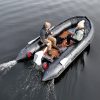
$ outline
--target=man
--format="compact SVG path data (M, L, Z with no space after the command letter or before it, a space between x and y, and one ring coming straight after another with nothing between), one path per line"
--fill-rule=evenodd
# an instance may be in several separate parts
M55 39L52 35L51 37L51 34L54 34L50 31L51 25L52 24L46 21L43 26L43 27L40 32L40 37L42 42L48 46L48 51L51 51L52 46L56 48L57 48L56 43L56 37Z
M85 20L80 21L77 25L76 30L74 34L70 34L67 36L67 40L68 44L70 44L70 40L71 40L77 43L83 39L84 34Z

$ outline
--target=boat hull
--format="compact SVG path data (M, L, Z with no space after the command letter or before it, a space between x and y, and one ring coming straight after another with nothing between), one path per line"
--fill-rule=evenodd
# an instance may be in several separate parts
M94 34L94 28L92 23L91 20L84 16L75 16L77 17L73 17L66 20L58 25L55 26L51 31L54 33L53 36L56 36L65 29L69 29L72 25L73 27L75 23L76 24L80 21L84 19L85 21L86 19L86 28L87 26L85 37L82 41L77 44L77 46L73 45L66 49L57 60L50 64L48 69L45 71L44 71L42 79L42 81L46 81L56 78L67 68L80 53L92 42ZM25 59L32 59L34 56L35 52L40 51L38 50L42 50L40 49L46 46L42 44L38 41L40 41L40 37L37 37L37 38L29 42L28 43L25 48L22 49L18 55L16 59L18 62L19 60L19 62L24 60ZM31 52L32 54L30 58L28 58L28 53Z

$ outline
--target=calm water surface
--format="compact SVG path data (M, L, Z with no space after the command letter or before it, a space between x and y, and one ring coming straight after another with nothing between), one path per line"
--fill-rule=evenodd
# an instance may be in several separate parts
M100 100L100 46L100 4L99 0L0 0L0 63L2 63L15 59L19 51L25 46L27 42L36 37L39 35L39 32L43 24L46 20L51 22L54 26L55 25L68 18L73 16L80 15L86 16L88 17L93 21L95 30L95 34L94 39L91 45L90 50L83 52L69 67L57 80L53 80L48 83L44 83L40 81L41 77L39 72L38 74L33 68L32 70L32 65L29 63L23 63L17 64L8 71L2 72L0 74L0 100Z

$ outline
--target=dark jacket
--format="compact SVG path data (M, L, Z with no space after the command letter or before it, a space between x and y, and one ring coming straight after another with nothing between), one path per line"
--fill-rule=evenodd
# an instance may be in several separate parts
M40 32L40 37L43 42L46 38L47 39L48 36L50 32L49 29L47 33L44 27L43 27Z

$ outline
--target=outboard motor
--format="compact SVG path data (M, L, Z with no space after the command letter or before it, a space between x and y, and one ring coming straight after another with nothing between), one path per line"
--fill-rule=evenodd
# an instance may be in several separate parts
M47 47L43 50L39 51L35 53L33 62L35 63L35 68L38 70L43 70L42 65L42 57L43 57L45 52L47 51Z

